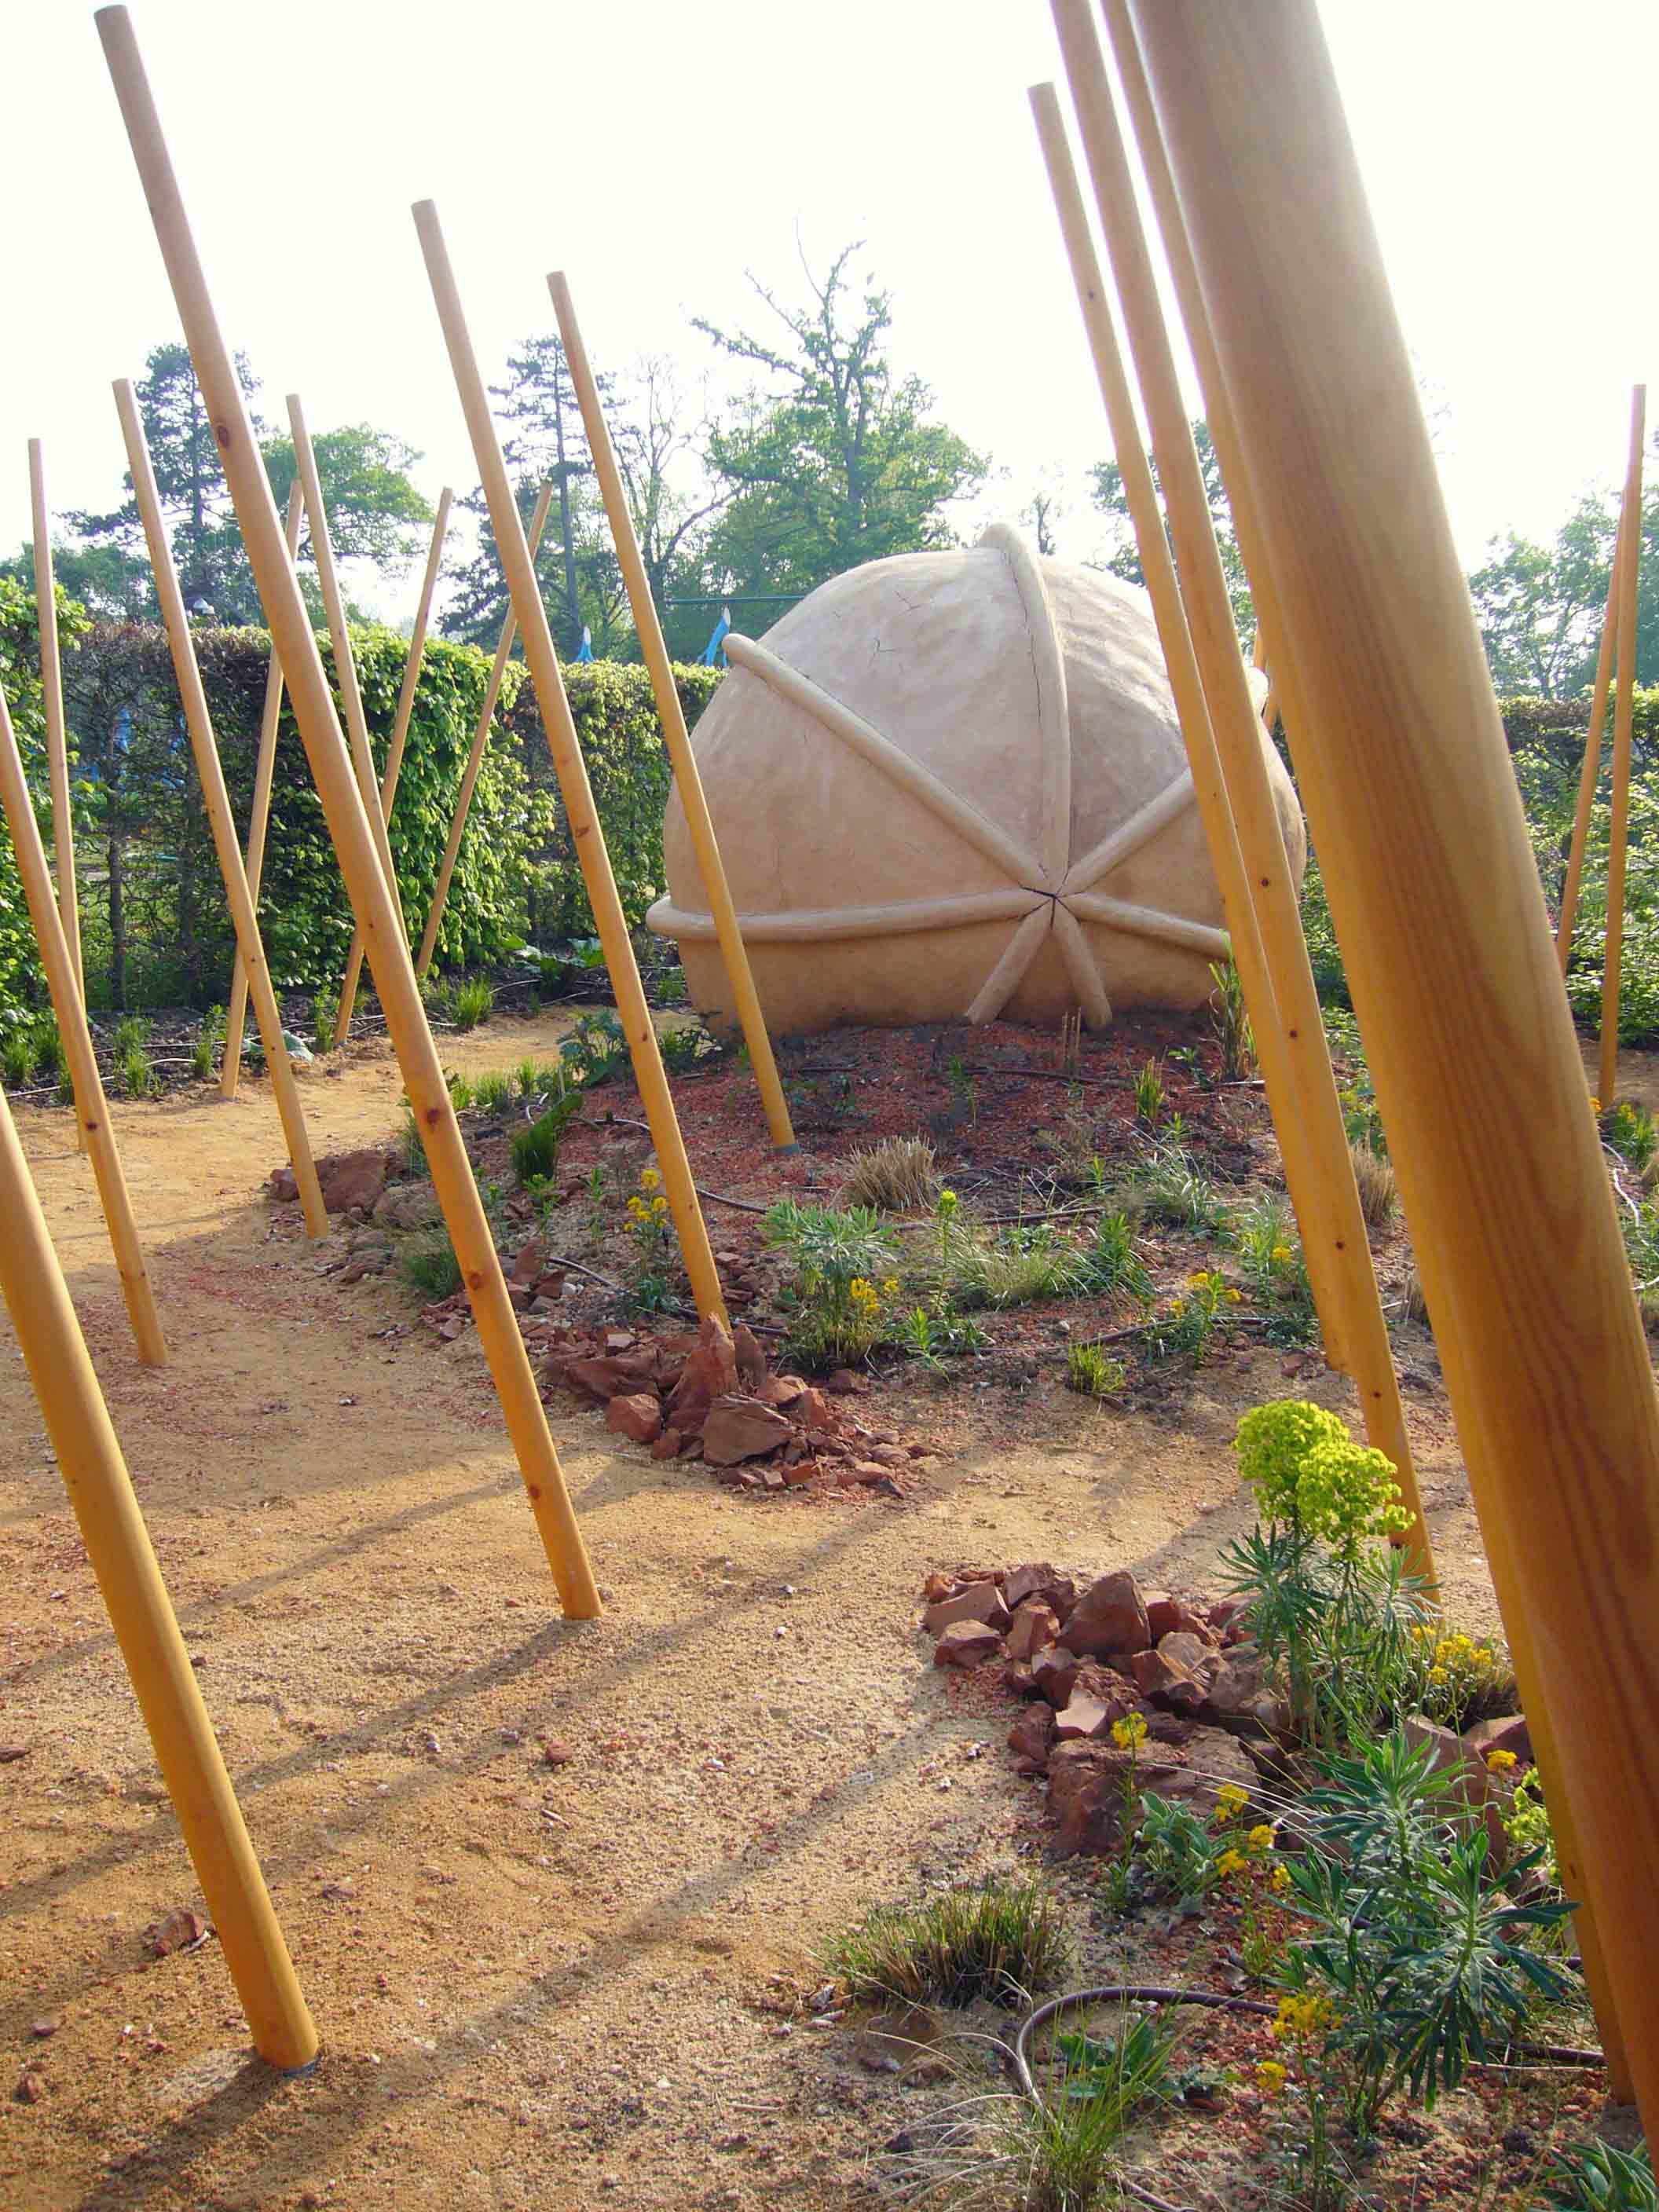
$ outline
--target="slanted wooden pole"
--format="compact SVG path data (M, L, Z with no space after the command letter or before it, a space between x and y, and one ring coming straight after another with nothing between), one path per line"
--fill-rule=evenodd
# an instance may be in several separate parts
M1305 1146L1311 1164L1316 1218L1302 1224L1304 1249L1322 1242L1340 1302L1341 1358L1355 1383L1368 1438L1391 1460L1410 1524L1400 1540L1413 1571L1433 1583L1433 1550L1414 1470L1400 1392L1296 892L1263 751L1261 729L1240 653L1205 487L1164 319L1089 0L1054 0L1054 12L1149 422L1189 623L1266 954L1299 1109L1300 1129L1291 1143ZM1264 621L1271 655L1282 659L1272 623ZM1278 1124L1282 1152L1288 1131Z
M489 510L497 551L506 574L568 823L598 927L695 1302L701 1316L726 1318L719 1279L643 988L526 541L434 204L422 201L412 210Z
M1616 649L1621 571L1628 544L1628 471L1621 502L1606 608L1598 653L1567 868L1563 888L1556 938L1558 961L1564 980L1568 970L1589 831L1601 763L1607 699L1612 685Z
M566 1612L574 1617L596 1617L600 1601L415 979L401 917L381 867L367 807L345 746L310 620L290 562L230 353L220 331L126 9L116 5L100 11L95 19L240 526L349 896L367 930L367 955L526 1491Z
M1303 1139L1300 1108L1269 969L1188 621L1057 97L1052 83L1031 87L1030 98L1111 434L1182 735L1271 1114L1282 1136L1281 1152L1291 1200L1304 1234L1304 1255L1328 1359L1340 1364L1347 1335L1345 1310L1324 1240L1310 1231L1320 1217L1316 1171Z
M0 1097L0 1285L57 1461L228 1968L260 2055L288 2070L306 2066L317 2053L318 2040L163 1583L9 1112Z
M73 817L67 758L67 738L48 508L41 441L36 438L28 443L37 616L58 885L58 903L71 957L76 994L85 1006L83 958L79 919ZM83 1154L88 1149L86 1130L76 1115L76 1146Z
M428 562L410 643L380 795L380 807L388 834L415 697L419 682L434 593L441 566L453 491L446 485L441 494ZM349 1034L364 953L363 936L361 923L355 933L340 994L334 1036L335 1045L343 1044Z
M273 639L270 659L245 861L250 894L257 912L269 819L276 744L284 688L281 660ZM222 1066L221 1090L222 1097L228 1101L237 1095L243 1052L248 991L246 969L239 944L234 960ZM290 561L296 557L303 513L303 496L297 477L290 489L286 521L286 543Z
M559 271L547 277L563 348L580 407L666 745L734 1002L773 1141L781 1150L798 1149L763 1013L757 992L629 504L566 277Z
M1442 1329L1449 1396L1482 1524L1510 1560L1625 2045L1647 2130L1659 2130L1659 1413L1645 1343L1503 728L1313 0L1267 0L1243 13L1193 0L1129 0L1293 658L1292 731L1310 812L1431 1309ZM1270 148L1242 86L1277 87Z
M76 1120L94 1172L139 1358L153 1367L167 1364L168 1354L113 1133L82 1000L78 990L66 932L57 901L7 703L0 691L0 795L75 1093Z
M167 540L155 481L132 385L123 379L113 386L134 487L145 533L204 805L240 949L243 956L265 1056L307 1231L315 1239L329 1234L328 1218L283 1031L282 1020L258 931L252 898L235 838L234 821L184 602Z
M1208 317L1134 33L1123 0L1105 0L1105 15L1121 81L1206 399L1206 407L1246 566L1267 624L1283 621L1255 512L1253 493L1215 351ZM1582 1895L1577 1879L1580 1863L1570 1811L1559 1784L1553 1741L1523 1612L1516 1602L1505 1524L1489 1516L1485 1533L1494 1588L1505 1623L1512 1660L1532 1725L1534 1747L1550 1801L1558 1862L1570 1895ZM1615 2094L1629 2099L1629 2075L1593 1917L1586 1908L1576 1917L1575 1926ZM1437 1341L1449 1361L1455 1316L1436 1319ZM1279 665L1293 671L1295 657L1281 629L1277 647ZM1303 726L1297 711L1290 716L1292 731ZM1316 760L1308 771L1316 779L1321 764Z
M336 679L343 704L352 761L385 879L397 904L397 879L380 792L344 604L333 553L326 511L313 445L299 394L289 394L286 401L295 453L298 478L302 489L315 562L334 658Z
M1638 585L1640 557L1643 461L1645 416L1645 386L1637 386L1632 395L1630 460L1625 498L1628 525L1620 585L1607 929L1601 1030L1598 1103L1601 1113L1608 1112L1614 1103L1617 1085L1620 1003L1632 744L1633 691L1638 629Z
M510 600L453 813L450 830L434 885L432 902L416 964L416 976L424 978L430 966L504 674L516 634L516 618ZM543 485L532 518L527 541L532 569L554 494L552 483Z

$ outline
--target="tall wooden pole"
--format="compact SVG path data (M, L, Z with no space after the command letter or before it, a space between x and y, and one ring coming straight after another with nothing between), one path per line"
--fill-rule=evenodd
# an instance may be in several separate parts
M310 620L290 562L230 353L220 331L126 9L118 5L98 11L96 22L240 526L349 896L366 928L369 963L511 1439L566 1613L583 1619L599 1614L600 1602L415 979L400 915L382 869L367 807L345 747Z
M436 879L430 908L416 965L416 976L424 978L430 966L504 674L516 634L516 618L510 600L452 817L451 827ZM527 540L532 570L555 489L550 482L543 486L534 508Z
M773 1141L781 1150L798 1148L764 1018L748 959L629 504L566 277L557 271L547 278L565 354L577 398L666 744L734 1001Z
M1568 864L1564 883L1556 938L1558 962L1565 980L1569 966L1588 836L1601 763L1607 704L1613 675L1622 566L1628 545L1628 472L1621 501L1604 620L1600 641Z
M153 1367L167 1364L168 1354L113 1133L82 1000L79 994L65 929L58 908L4 693L0 692L0 794L75 1093L77 1125L91 1162L139 1358Z
M1215 350L1205 304L1139 48L1124 0L1105 0L1106 19L1176 287L1205 393L1206 412L1253 590L1263 615L1262 640L1272 624L1279 624L1275 653L1294 690L1294 658L1255 517L1253 492ZM1583 1894L1577 1882L1580 1863L1569 1808L1560 1786L1551 1728L1536 1672L1525 1614L1516 1601L1505 1523L1488 1518L1485 1534L1492 1577L1526 1709L1533 1719L1533 1743L1551 1805L1558 1863L1571 1895ZM1628 2072L1592 1915L1584 1908L1576 1917L1576 1930L1616 2094L1629 2095ZM1437 1340L1449 1362L1455 1316L1437 1316ZM1316 779L1321 765L1315 760L1304 775ZM1303 726L1298 710L1290 715L1292 732Z
M380 795L380 809L388 833L415 698L419 682L434 593L441 566L453 491L446 485L441 494L428 562L410 643ZM364 954L363 934L359 924L353 939L340 994L334 1036L336 1046L343 1042L349 1033Z
M1498 1530L1528 1628L1619 2021L1647 2130L1659 2129L1659 1413L1644 1337L1506 743L1313 0L1273 0L1242 14L1188 0L1132 0L1130 8L1190 240L1294 664L1293 726L1315 835L1431 1310L1445 1327L1448 1388L1483 1528ZM1279 88L1271 147L1240 88L1255 82Z
M583 872L695 1302L701 1316L726 1317L719 1279L644 992L532 567L434 206L422 201L412 210L489 511L497 551L506 574L572 837Z
M257 912L269 819L276 752L284 686L280 657L273 640L270 659L245 860L250 895ZM242 1060L248 990L246 969L239 944L234 960L222 1066L221 1090L222 1097L228 1101L237 1095ZM290 561L296 557L303 513L303 495L297 478L290 489L286 520L286 543Z
M314 1239L329 1235L328 1218L258 929L251 890L234 837L234 825L185 605L167 542L158 492L133 387L124 379L113 386L136 492L205 807L240 950L243 956L265 1055L307 1231Z
M232 1978L260 2054L276 2067L297 2069L315 2057L318 2040L161 1575L125 1462L88 1356L8 1107L0 1097L0 1285L67 1492Z
M313 445L299 395L290 393L286 401L295 453L297 474L303 491L313 551L325 612L353 764L385 879L397 903L397 879L374 765L373 751L357 675L344 602L334 557L325 501Z
M1629 519L1620 585L1607 927L1597 1100L1603 1114L1613 1108L1616 1094L1620 979L1627 854L1638 576L1641 542L1642 482L1645 414L1645 386L1637 386L1632 395L1630 460L1624 507Z
M1401 1540L1414 1572L1433 1581L1433 1556L1314 978L1262 746L1261 728L1240 652L1205 488L1170 344L1089 0L1054 0L1054 12L1150 425L1189 623L1270 972L1299 1111L1291 1146L1305 1146L1311 1166L1316 1216L1302 1228L1304 1250L1322 1241L1340 1299L1344 1361L1354 1381L1369 1439L1391 1460L1410 1522ZM1269 653L1282 659L1271 624L1267 624ZM1282 1152L1288 1129L1278 1124Z
M85 1004L84 975L78 908L74 835L67 757L67 740L48 510L41 441L28 441L33 544L33 550L58 884L58 902L70 952L77 994Z
M1323 1240L1312 1231L1319 1218L1316 1173L1301 1136L1300 1110L1271 977L1196 658L1157 496L1055 90L1044 83L1030 88L1030 101L1111 434L1193 778L1194 786L1274 1126L1285 1133L1281 1151L1291 1204L1304 1231L1304 1253L1328 1357L1339 1364L1345 1352L1346 1316Z

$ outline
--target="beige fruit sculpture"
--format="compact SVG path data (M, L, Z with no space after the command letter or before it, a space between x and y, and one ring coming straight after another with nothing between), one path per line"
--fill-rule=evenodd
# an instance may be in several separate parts
M1196 1007L1212 992L1210 964L1226 957L1221 908L1154 626L1144 595L1106 575L1036 556L1015 531L994 525L975 548L886 558L831 580L796 606L759 641L728 635L729 672L696 726L694 745L763 1010L775 1033L811 1031L836 1025L1008 1018L1054 1024L1079 1006L1092 1026L1109 1022L1114 1006ZM649 910L648 927L679 943L692 1002L717 1027L730 1026L733 1007L678 795L664 823L668 893ZM1292 787L1264 730L1261 739L1297 881L1306 860L1304 829Z

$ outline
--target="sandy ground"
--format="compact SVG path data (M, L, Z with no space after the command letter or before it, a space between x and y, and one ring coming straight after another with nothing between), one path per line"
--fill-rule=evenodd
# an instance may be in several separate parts
M282 1146L267 1085L228 1106L204 1090L113 1111L174 1358L163 1373L136 1364L90 1179L63 1114L23 1113L21 1133L202 1684L324 2040L317 2067L284 2080L255 2060L218 1946L150 1961L143 1930L168 1907L201 1903L9 1330L0 1321L0 1743L26 1754L0 1767L0 2203L12 2212L70 2207L841 2207L870 2200L866 2161L920 2093L913 2076L866 2071L854 2038L789 2013L820 1977L817 1947L872 1903L1034 1849L1034 1802L1000 1747L1006 1723L934 1671L914 1627L920 1578L941 1562L1045 1557L1089 1571L1131 1562L1158 1585L1191 1579L1246 1522L1226 1447L1241 1406L1289 1388L1277 1352L1200 1376L1184 1404L1156 1418L1095 1410L1055 1385L885 1393L883 1417L946 1446L915 1499L878 1506L730 1498L696 1468L662 1468L559 1401L551 1419L609 1607L599 1624L563 1625L474 1338L382 1337L412 1309L387 1280L338 1288L259 1189ZM1492 1619L1466 1487L1427 1337L1402 1339L1413 1438L1453 1607L1472 1623ZM319 1151L392 1133L400 1087L393 1065L375 1054L306 1079L307 1112ZM490 1024L446 1050L468 1073L551 1048L562 1022ZM26 2063L45 2078L39 2102L11 2096ZM576 1754L556 1771L542 1749L556 1735ZM1346 1383L1294 1384L1342 1407Z

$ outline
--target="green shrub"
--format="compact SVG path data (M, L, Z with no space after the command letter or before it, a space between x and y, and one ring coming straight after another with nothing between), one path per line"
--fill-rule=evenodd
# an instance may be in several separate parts
M1030 1232L1012 1229L990 1238L981 1231L969 1231L957 1238L944 1291L950 1302L967 1310L981 1307L1000 1310L1044 1298L1065 1298L1077 1295L1085 1285L1088 1273L1084 1258L1074 1247L1044 1227Z
M514 1132L508 1144L514 1170L520 1184L548 1181L556 1173L563 1136L580 1112L581 1098L580 1091L571 1089L556 1097L535 1121Z
M402 1280L427 1301L436 1301L451 1296L462 1287L462 1270L446 1226L441 1224L412 1233L404 1240L397 1255L397 1268Z
M843 1364L865 1358L898 1316L900 1294L898 1235L870 1207L856 1206L842 1211L781 1200L770 1208L761 1222L763 1242L785 1251L794 1263L794 1279L784 1290L789 1350L811 1369Z
M55 1081L60 1081L67 1075L67 1055L54 1013L49 1011L37 1018L32 1027L36 1072L42 1077Z
M340 994L334 990L325 990L314 994L312 1000L312 1049L319 1058L334 1049L334 1032L339 1012Z
M984 1999L1012 2008L1024 2005L1034 1992L1054 1983L1069 1963L1070 1951L1059 1905L1040 1881L992 1880L977 1887L951 1890L917 1907L877 1906L858 1927L830 1945L826 1962L855 2002L965 2006Z
M495 996L493 987L486 978L473 978L462 982L454 990L453 1003L453 1016L457 1030L464 1032L470 1031L486 1020L494 1010Z
M474 1086L474 1100L478 1110L495 1115L504 1114L511 1104L514 1094L513 1077L504 1070L481 1073Z
M226 1018L224 1008L216 1005L208 1010L200 1024L191 1048L191 1072L198 1080L210 1080L224 1042Z
M1161 1115L1164 1096L1164 1086L1158 1064L1148 1060L1135 1079L1133 1088L1137 1119L1150 1128L1155 1128Z
M1545 2175L1548 2204L1560 2212L1659 2212L1659 2197L1646 2143L1639 2142L1628 2152L1595 2138L1583 2144L1553 2154Z
M21 1090L27 1085L33 1073L35 1061L35 1046L32 1031L25 1027L10 1030L0 1044L0 1075L8 1089Z
M118 1079L129 1097L138 1098L148 1097L158 1087L154 1066L148 1053L141 1043L132 1042L117 1053L116 1065Z
M1303 1252L1288 1204L1269 1195L1236 1212L1231 1223L1243 1271L1267 1320L1269 1341L1291 1344L1309 1343L1318 1334L1318 1322Z
M1610 1112L1601 1116L1603 1140L1639 1174L1648 1169L1659 1146L1659 1126L1652 1114L1637 1102L1626 1099L1618 1101Z
M1256 1063L1255 1042L1237 966L1230 957L1224 963L1211 963L1210 971L1216 989L1212 1008L1212 1029L1219 1049L1223 1080L1241 1081L1253 1075Z
M1099 1400L1119 1396L1127 1387L1127 1371L1124 1360L1109 1354L1098 1343L1079 1343L1068 1346L1066 1358L1066 1388L1079 1394Z
M1150 1273L1135 1249L1132 1229L1127 1215L1120 1212L1105 1214L1097 1224L1092 1244L1083 1257L1086 1288L1105 1299L1127 1298L1143 1307L1153 1294Z
M659 1048L665 1066L671 1073L684 1073L696 1066L702 1058L716 1051L713 1042L701 1025L689 1024L659 1033Z

